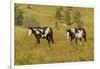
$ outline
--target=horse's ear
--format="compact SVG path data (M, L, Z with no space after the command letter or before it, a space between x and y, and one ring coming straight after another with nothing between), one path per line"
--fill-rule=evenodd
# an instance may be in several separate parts
M31 27L26 27L29 29Z
M31 29L31 27L26 27L29 29Z
M68 29L67 27L66 31L70 30Z

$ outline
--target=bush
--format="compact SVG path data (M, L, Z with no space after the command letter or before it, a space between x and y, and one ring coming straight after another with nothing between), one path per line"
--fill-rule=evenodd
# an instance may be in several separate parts
M61 22L61 21L63 17L62 11L63 13L63 9L64 8L60 7L56 9L58 10L55 11L55 15L54 18L56 19L55 26L58 30L59 28L58 24Z
M55 19L60 21L61 20L63 16L61 12L63 12L63 8L61 7L56 10Z
M14 16L15 21L15 25L19 25L19 26L23 25L23 17L24 19L23 14L23 10L18 8L19 7L15 6L15 18Z
M71 22L70 10L68 9L66 9L65 12L65 19L64 19L66 24L69 25L73 24Z
M38 24L39 24L33 16L25 16L23 22L23 26L28 27L30 27L33 26L31 27L38 26Z
M73 12L73 23L76 23L77 27L83 27L83 21L81 19L81 12L80 14L79 10L75 9Z

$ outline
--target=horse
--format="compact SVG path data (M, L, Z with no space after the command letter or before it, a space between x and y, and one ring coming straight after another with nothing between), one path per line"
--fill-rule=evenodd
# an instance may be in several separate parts
M37 45L37 43L40 44L40 39L46 39L50 45L51 42L54 43L53 36L53 32L51 28L49 27L28 27L29 35L30 37L33 33L37 40L36 43Z
M67 39L70 39L71 42L74 38L76 41L76 45L77 43L78 38L80 40L80 44L82 44L82 37L84 40L86 45L86 40L87 42L86 37L86 32L84 28L69 28L71 29L66 29L67 35Z

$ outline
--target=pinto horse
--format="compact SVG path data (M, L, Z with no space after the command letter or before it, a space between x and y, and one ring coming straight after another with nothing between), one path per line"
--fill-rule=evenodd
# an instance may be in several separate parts
M49 27L41 27L43 28L39 27L31 27L27 28L29 29L29 35L30 37L33 33L35 37L36 37L37 41L36 43L40 44L40 39L46 39L50 45L50 42L54 43L53 36L53 32L51 28Z
M86 32L84 28L71 28L66 30L67 34L67 39L71 38L70 39L71 42L74 38L76 41L76 45L77 43L78 38L80 41L80 45L82 41L82 37L84 40L86 45Z

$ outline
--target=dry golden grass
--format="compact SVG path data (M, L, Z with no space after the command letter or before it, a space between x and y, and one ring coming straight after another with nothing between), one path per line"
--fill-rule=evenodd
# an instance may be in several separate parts
M77 46L74 41L70 44L70 43L66 38L66 31L65 33L66 28L68 27L63 24L60 24L60 30L58 30L55 28L54 27L55 22L54 17L53 17L55 13L54 14L55 9L54 7L44 6L33 6L33 8L31 10L25 9L25 5L21 5L23 6L19 7L25 10L24 16L29 15L27 16L32 16L32 15L37 18L38 22L39 20L39 25L42 26L49 26L53 28L54 35L54 39L55 43L50 45L51 47L50 49L47 42L44 38L43 40L42 38L41 43L39 46L39 44L35 44L36 40L33 34L31 37L28 37L28 32L27 28L23 27L15 26L15 65L33 64L47 63L51 63L66 62L85 61L90 61L94 60L94 29L93 31L94 27L94 22L92 21L94 21L93 17L94 19L94 14L92 13L94 13L93 9L85 8L79 8L80 12L81 12L83 21L84 21L85 27L87 34L87 44L85 47L84 43L84 41L82 45L77 44ZM29 12L31 11L32 13Z

